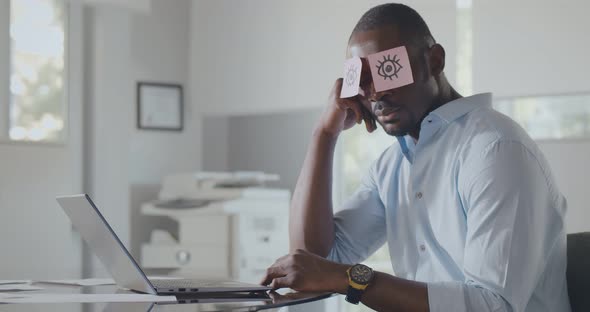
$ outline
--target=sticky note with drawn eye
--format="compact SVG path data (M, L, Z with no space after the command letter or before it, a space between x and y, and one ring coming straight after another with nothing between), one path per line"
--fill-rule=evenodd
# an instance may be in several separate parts
M344 68L344 72L342 88L340 98L346 98L355 96L359 94L359 90L361 75L362 63L360 57L353 57L345 61Z
M414 82L411 68L407 51L405 46L401 46L392 49L369 55L368 58L371 73L376 93L379 92L401 87L410 84Z

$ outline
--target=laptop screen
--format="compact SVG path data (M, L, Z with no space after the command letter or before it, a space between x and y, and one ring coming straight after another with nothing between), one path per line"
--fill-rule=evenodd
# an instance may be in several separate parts
M147 293L156 294L154 287L149 281L137 263L122 243L111 227L87 194L81 194L79 195L65 196L57 197L56 200L70 219L73 225L93 252L97 256L119 286L125 288Z

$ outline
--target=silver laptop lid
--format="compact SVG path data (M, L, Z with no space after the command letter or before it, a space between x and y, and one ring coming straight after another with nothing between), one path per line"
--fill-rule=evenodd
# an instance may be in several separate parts
M136 262L87 194L80 194L80 195L64 196L57 197L56 200L68 216L76 229L92 250L97 256L119 286L122 287L146 293L156 294L156 291Z

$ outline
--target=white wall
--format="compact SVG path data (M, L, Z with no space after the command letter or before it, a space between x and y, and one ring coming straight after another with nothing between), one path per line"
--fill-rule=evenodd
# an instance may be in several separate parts
M195 79L192 86L200 111L207 115L233 115L291 111L297 109L322 107L335 79L341 76L348 38L356 22L366 10L382 1L327 0L323 1L287 1L265 0L237 1L216 1L194 0L192 14L193 21L192 32L193 47L191 54L194 58L192 69ZM407 1L423 15L437 39L446 47L448 55L455 55L455 0L434 1L415 0ZM454 57L449 57L447 65L447 74L454 80Z
M133 17L131 24L131 51L132 80L179 83L184 86L185 129L181 132L149 131L136 129L133 123L130 141L129 165L130 183L159 183L163 176L172 172L184 171L200 167L201 159L201 122L196 112L196 104L192 99L189 79L190 33L190 0L173 0L171 1L152 1L151 11L149 15L138 14ZM136 118L134 109L132 118Z
M130 214L137 216L137 210L130 211L131 185L159 183L162 177L168 173L199 169L201 164L200 141L200 119L195 111L189 88L189 57L190 1L186 0L153 1L149 13L140 13L116 6L94 6L87 11L86 18L87 26L86 46L88 57L86 72L88 81L86 92L90 108L87 113L87 145L88 165L87 191L91 193L101 209L126 244L130 245ZM140 130L136 129L136 105L135 90L137 81L149 81L179 83L185 87L185 129L181 132L164 132Z
M229 138L228 165L230 170L262 170L280 175L281 181L272 184L276 187L285 188L292 191L295 185L307 151L307 147L310 141L312 133L323 109L308 109L296 112L267 114L256 116L235 116L229 118Z
M587 38L590 21L587 17L587 13L590 9L590 2L583 0L555 1L546 0L498 0L494 1L473 1L474 45L473 61L474 79L474 89L479 92L491 90L498 96L530 95L590 91L587 74L590 70L590 64L587 57L590 53L590 42Z
M230 132L229 127L230 117L218 116L203 118L202 121L203 136L202 141L202 169L206 171L222 171L231 170L229 160L230 156L229 143L229 138Z

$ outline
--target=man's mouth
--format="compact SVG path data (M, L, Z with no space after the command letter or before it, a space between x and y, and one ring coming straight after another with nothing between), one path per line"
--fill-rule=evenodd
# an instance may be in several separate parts
M383 108L379 110L375 111L375 114L381 122L386 123L390 123L399 120L399 112L401 111L401 107L396 105L388 105Z
M388 115L384 116L383 115L380 119L381 122L385 124L390 124L395 123L399 121L399 115L397 112L393 112Z

